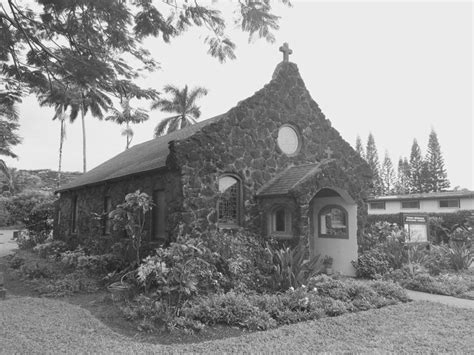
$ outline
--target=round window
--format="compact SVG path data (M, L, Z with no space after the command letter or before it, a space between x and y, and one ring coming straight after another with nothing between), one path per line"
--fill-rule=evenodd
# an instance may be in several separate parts
M277 141L279 148L287 155L293 155L297 153L299 149L300 145L300 138L295 128L288 125L284 125L279 129Z

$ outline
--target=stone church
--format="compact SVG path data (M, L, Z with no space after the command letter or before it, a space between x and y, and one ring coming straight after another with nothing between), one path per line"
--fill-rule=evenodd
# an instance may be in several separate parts
M172 240L179 230L186 232L192 231L246 229L267 237L289 240L308 234L312 253L332 256L334 260L333 268L345 274L354 274L350 261L357 258L357 229L367 212L364 202L371 183L370 171L367 165L331 125L307 90L296 65L288 60L291 51L286 44L280 48L284 55L283 61L278 64L269 83L256 93L225 113L169 134L134 146L100 165L59 189L59 210L56 226L56 235L75 238L115 235L106 213L122 202L126 194L140 190L152 196L155 206L151 212L146 226L149 243ZM103 214L102 220L97 220L97 214Z

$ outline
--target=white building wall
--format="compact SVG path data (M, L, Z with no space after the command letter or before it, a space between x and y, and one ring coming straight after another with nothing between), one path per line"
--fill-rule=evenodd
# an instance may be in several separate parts
M453 208L439 207L439 203L440 199L420 200L420 208L406 209L401 209L401 201L385 201L385 209L371 209L369 204L368 213L371 214L381 215L384 214L396 214L401 212L404 213L453 213L460 210L474 210L474 198L460 198L460 208ZM443 198L444 200L448 198Z
M355 270L351 263L352 260L357 260L358 255L357 234L357 205L348 203L340 197L326 197L324 198L315 198L313 201L313 214L312 218L313 228L313 240L312 244L314 249L314 254L319 254L322 259L326 255L333 257L333 269L344 275L355 276ZM321 209L328 205L338 205L346 209L348 216L348 227L349 239L325 238L319 238L319 225L318 216Z

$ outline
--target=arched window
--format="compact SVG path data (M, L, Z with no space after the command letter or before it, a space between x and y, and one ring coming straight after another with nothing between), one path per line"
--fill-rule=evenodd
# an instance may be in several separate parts
M325 238L348 238L348 218L347 211L343 207L336 205L330 205L323 207L319 213L319 236Z
M218 222L220 226L226 227L232 227L237 226L240 224L242 192L240 180L234 176L230 175L225 175L221 177L220 176L218 185L220 195L217 208L218 210Z
M280 237L292 237L292 228L291 213L288 207L284 206L276 206L270 213L268 223L268 229L271 236Z

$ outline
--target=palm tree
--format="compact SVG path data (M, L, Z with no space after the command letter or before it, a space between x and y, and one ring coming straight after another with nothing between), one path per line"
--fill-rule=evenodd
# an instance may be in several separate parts
M197 87L189 91L187 85L181 90L175 86L171 85L164 86L164 92L171 95L169 99L159 99L153 102L151 109L159 109L164 112L177 114L164 119L156 126L154 133L155 138L183 128L196 123L201 113L200 108L196 105L196 101L199 97L207 95L207 90L201 87Z
M13 195L19 192L23 189L24 185L22 182L22 173L15 168L9 168L4 161L0 159L0 172L6 177L4 182L8 188L8 191Z
M126 124L126 128L122 130L122 135L126 137L126 149L128 149L133 138L134 133L132 128L130 127L130 123L140 123L146 121L149 117L145 110L139 109L135 109L130 106L130 98L126 97L122 98L120 103L122 110L120 111L112 107L112 114L104 119L109 120L116 122L121 125L124 123Z
M66 138L66 118L67 118L63 110L63 106L57 106L56 109L55 116L54 114L53 120L55 119L59 119L60 123L60 133L59 152L57 180L57 186L59 187L61 184L62 159L63 146L65 138Z
M76 85L70 85L66 86L62 84L56 84L49 88L49 90L38 94L41 106L55 106L56 110L61 110L65 113L69 108L69 118L71 123L75 121L80 111L81 117L83 139L83 172L86 172L86 140L85 117L89 111L95 117L103 119L103 112L108 110L112 103L109 97L98 89L94 87L83 88ZM59 118L56 114L52 119Z

